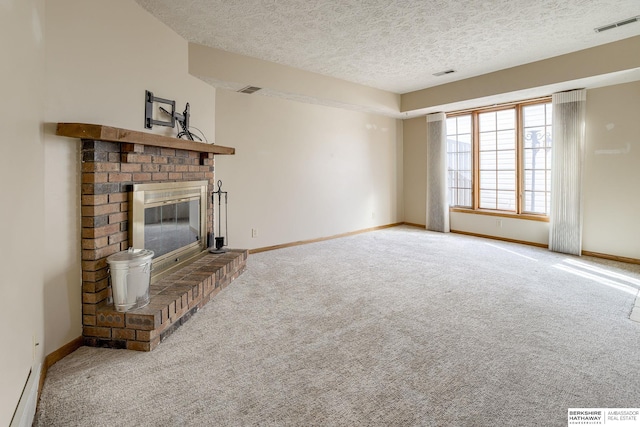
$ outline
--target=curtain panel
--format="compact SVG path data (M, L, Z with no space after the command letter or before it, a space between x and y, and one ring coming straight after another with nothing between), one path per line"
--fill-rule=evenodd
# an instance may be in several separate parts
M582 247L582 211L583 199L582 184L585 143L586 89L552 94L553 116L551 205L549 235L549 249L553 251L577 255L581 255Z
M447 197L447 169L446 124L446 117L444 113L435 113L426 116L427 126L427 177L426 218L426 228L431 231L446 232L450 232L449 221L449 209Z

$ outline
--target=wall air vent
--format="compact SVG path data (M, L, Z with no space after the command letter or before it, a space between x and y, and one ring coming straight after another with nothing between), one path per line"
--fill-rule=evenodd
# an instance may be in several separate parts
M433 74L433 76L441 76L453 73L456 71L452 69L448 69L450 70L447 70L439 72Z
M252 94L262 89L263 88L252 86L247 86L239 90L238 91L238 92L248 94Z
M640 15L638 16L637 16L610 24L599 27L594 29L594 31L598 33L604 31L612 29L619 27L636 22L640 21Z

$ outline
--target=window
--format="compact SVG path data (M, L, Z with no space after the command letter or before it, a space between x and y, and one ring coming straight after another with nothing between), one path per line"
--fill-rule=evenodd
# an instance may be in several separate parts
M551 102L546 100L523 103L451 115L447 119L448 180L450 205L454 207L507 212L518 214L548 214L550 199L551 139Z
M550 103L533 105L523 107L523 114L524 122L523 126L524 176L524 201L523 210L527 212L548 214L550 205L551 167L551 131L552 109Z
M471 207L472 199L472 152L471 137L472 133L471 116L466 116L448 118L446 122L447 138L448 174L449 191L450 205L457 206Z
M479 208L486 209L516 211L516 123L515 110L510 109L501 111L481 113L477 115L479 126L478 132L479 148Z

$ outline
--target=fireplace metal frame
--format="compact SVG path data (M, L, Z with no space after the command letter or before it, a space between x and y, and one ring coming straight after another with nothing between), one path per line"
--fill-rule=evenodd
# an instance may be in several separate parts
M208 180L196 181L169 182L161 183L134 184L129 198L130 202L130 245L136 249L145 249L144 245L145 239L144 231L145 219L145 208L149 208L159 206L194 200L200 200L200 237L198 241L182 247L161 256L154 257L152 264L151 282L154 282L182 266L198 258L198 256L206 253L207 245L207 224Z

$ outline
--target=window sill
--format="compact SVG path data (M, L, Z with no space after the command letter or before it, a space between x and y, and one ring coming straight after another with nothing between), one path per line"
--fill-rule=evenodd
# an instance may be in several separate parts
M518 214L513 212L503 211L495 211L491 210L475 209L455 207L450 207L449 210L451 212L456 212L468 214L491 216L503 217L517 219L537 221L544 222L549 222L549 216L542 214Z

